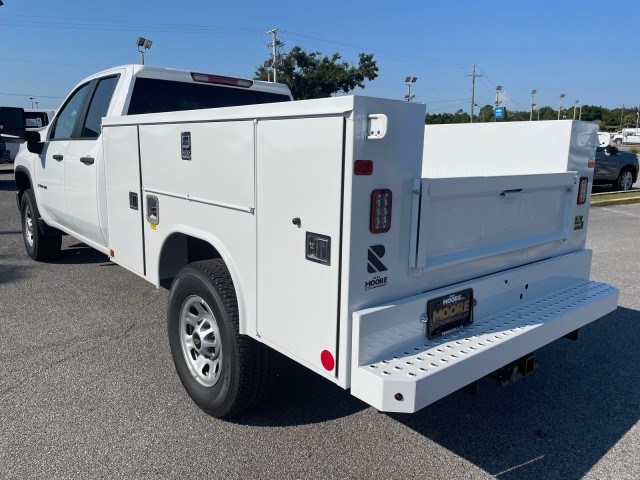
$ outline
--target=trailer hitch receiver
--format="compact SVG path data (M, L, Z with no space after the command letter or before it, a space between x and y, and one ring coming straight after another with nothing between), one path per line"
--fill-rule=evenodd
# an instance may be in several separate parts
M534 354L532 353L522 357L515 361L506 365L492 373L491 376L500 382L503 387L511 384L518 380L531 374L537 368L537 362Z

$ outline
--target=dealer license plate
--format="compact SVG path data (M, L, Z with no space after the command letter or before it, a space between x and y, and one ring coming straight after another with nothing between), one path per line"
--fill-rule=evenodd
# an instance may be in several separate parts
M427 335L429 339L437 337L452 330L466 326L473 322L473 289L466 289L457 292L433 299L428 301L427 306Z

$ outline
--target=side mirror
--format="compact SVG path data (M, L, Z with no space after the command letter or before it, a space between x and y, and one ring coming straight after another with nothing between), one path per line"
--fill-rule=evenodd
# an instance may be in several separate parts
M610 155L614 155L618 152L618 148L613 146L608 146L606 149L609 154Z
M24 111L22 108L10 107L0 107L0 138L7 143L20 143L24 141L26 129Z
M29 152L38 154L39 156L43 150L44 144L41 139L40 132L38 131L25 131L25 139L27 143L27 148Z

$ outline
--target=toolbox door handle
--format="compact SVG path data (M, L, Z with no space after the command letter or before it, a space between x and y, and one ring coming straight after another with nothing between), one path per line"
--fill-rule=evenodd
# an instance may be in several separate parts
M506 199L514 199L519 197L522 193L522 189L512 189L510 190L505 190L500 193L500 196Z

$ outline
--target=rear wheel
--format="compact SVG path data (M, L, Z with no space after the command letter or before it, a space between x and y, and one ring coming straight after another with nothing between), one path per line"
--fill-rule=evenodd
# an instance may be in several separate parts
M37 261L43 261L54 257L59 253L61 246L61 234L53 234L49 235L45 234L44 227L40 222L40 217L33 190L29 189L23 193L21 204L21 213L23 237L27 253L33 259Z
M630 190L633 184L633 172L628 168L623 168L618 177L616 181L613 185L613 188L617 190Z
M221 258L193 263L183 268L175 278L170 291L168 311L168 334L173 360L180 379L191 398L206 413L219 418L227 418L242 412L258 403L269 391L274 379L273 364L273 352L267 347L239 333L238 307L234 286L228 271Z

